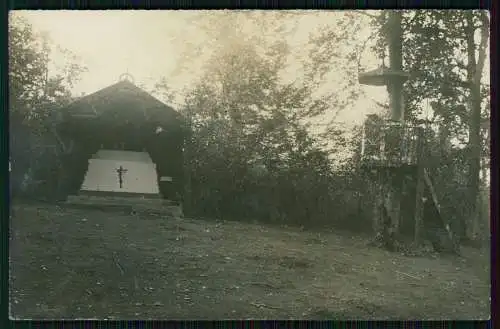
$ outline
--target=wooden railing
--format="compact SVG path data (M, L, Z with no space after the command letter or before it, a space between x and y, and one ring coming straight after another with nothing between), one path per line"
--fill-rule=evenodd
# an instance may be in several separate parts
M363 165L368 166L398 167L401 166L411 166L416 165L418 160L419 144L421 140L423 130L423 126L418 126L389 121L379 122L368 122L364 125L363 130L361 152L361 160Z

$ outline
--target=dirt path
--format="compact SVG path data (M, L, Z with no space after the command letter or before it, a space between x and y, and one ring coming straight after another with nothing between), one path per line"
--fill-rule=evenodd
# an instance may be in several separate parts
M11 225L11 313L14 318L37 318L180 319L285 319L489 319L489 293L490 289L489 254L475 250L467 250L465 258L411 258L368 247L363 239L329 233L322 234L231 222L220 223L197 220L181 220L161 217L67 208L40 204L36 205L15 205Z

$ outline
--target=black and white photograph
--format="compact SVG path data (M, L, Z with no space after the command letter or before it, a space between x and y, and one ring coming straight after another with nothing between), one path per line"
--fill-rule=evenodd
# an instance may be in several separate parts
M10 225L9 238L9 313L11 320L265 320L489 320L491 311L490 206L490 13L485 10L407 10L10 10L8 20Z

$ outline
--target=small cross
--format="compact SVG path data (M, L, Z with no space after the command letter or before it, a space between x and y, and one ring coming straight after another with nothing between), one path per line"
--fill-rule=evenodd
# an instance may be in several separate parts
M118 177L119 183L120 188L122 188L123 182L123 174L127 172L128 170L123 168L121 165L120 166L116 171L118 173Z

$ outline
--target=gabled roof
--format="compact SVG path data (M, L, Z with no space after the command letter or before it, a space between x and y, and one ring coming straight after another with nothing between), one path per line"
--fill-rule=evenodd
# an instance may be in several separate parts
M83 118L88 118L93 119L101 117L106 113L118 115L135 120L141 119L159 121L171 121L172 124L176 121L182 121L182 116L171 107L165 104L131 82L127 80L124 80L81 98L68 105L64 110L64 117L74 119Z

